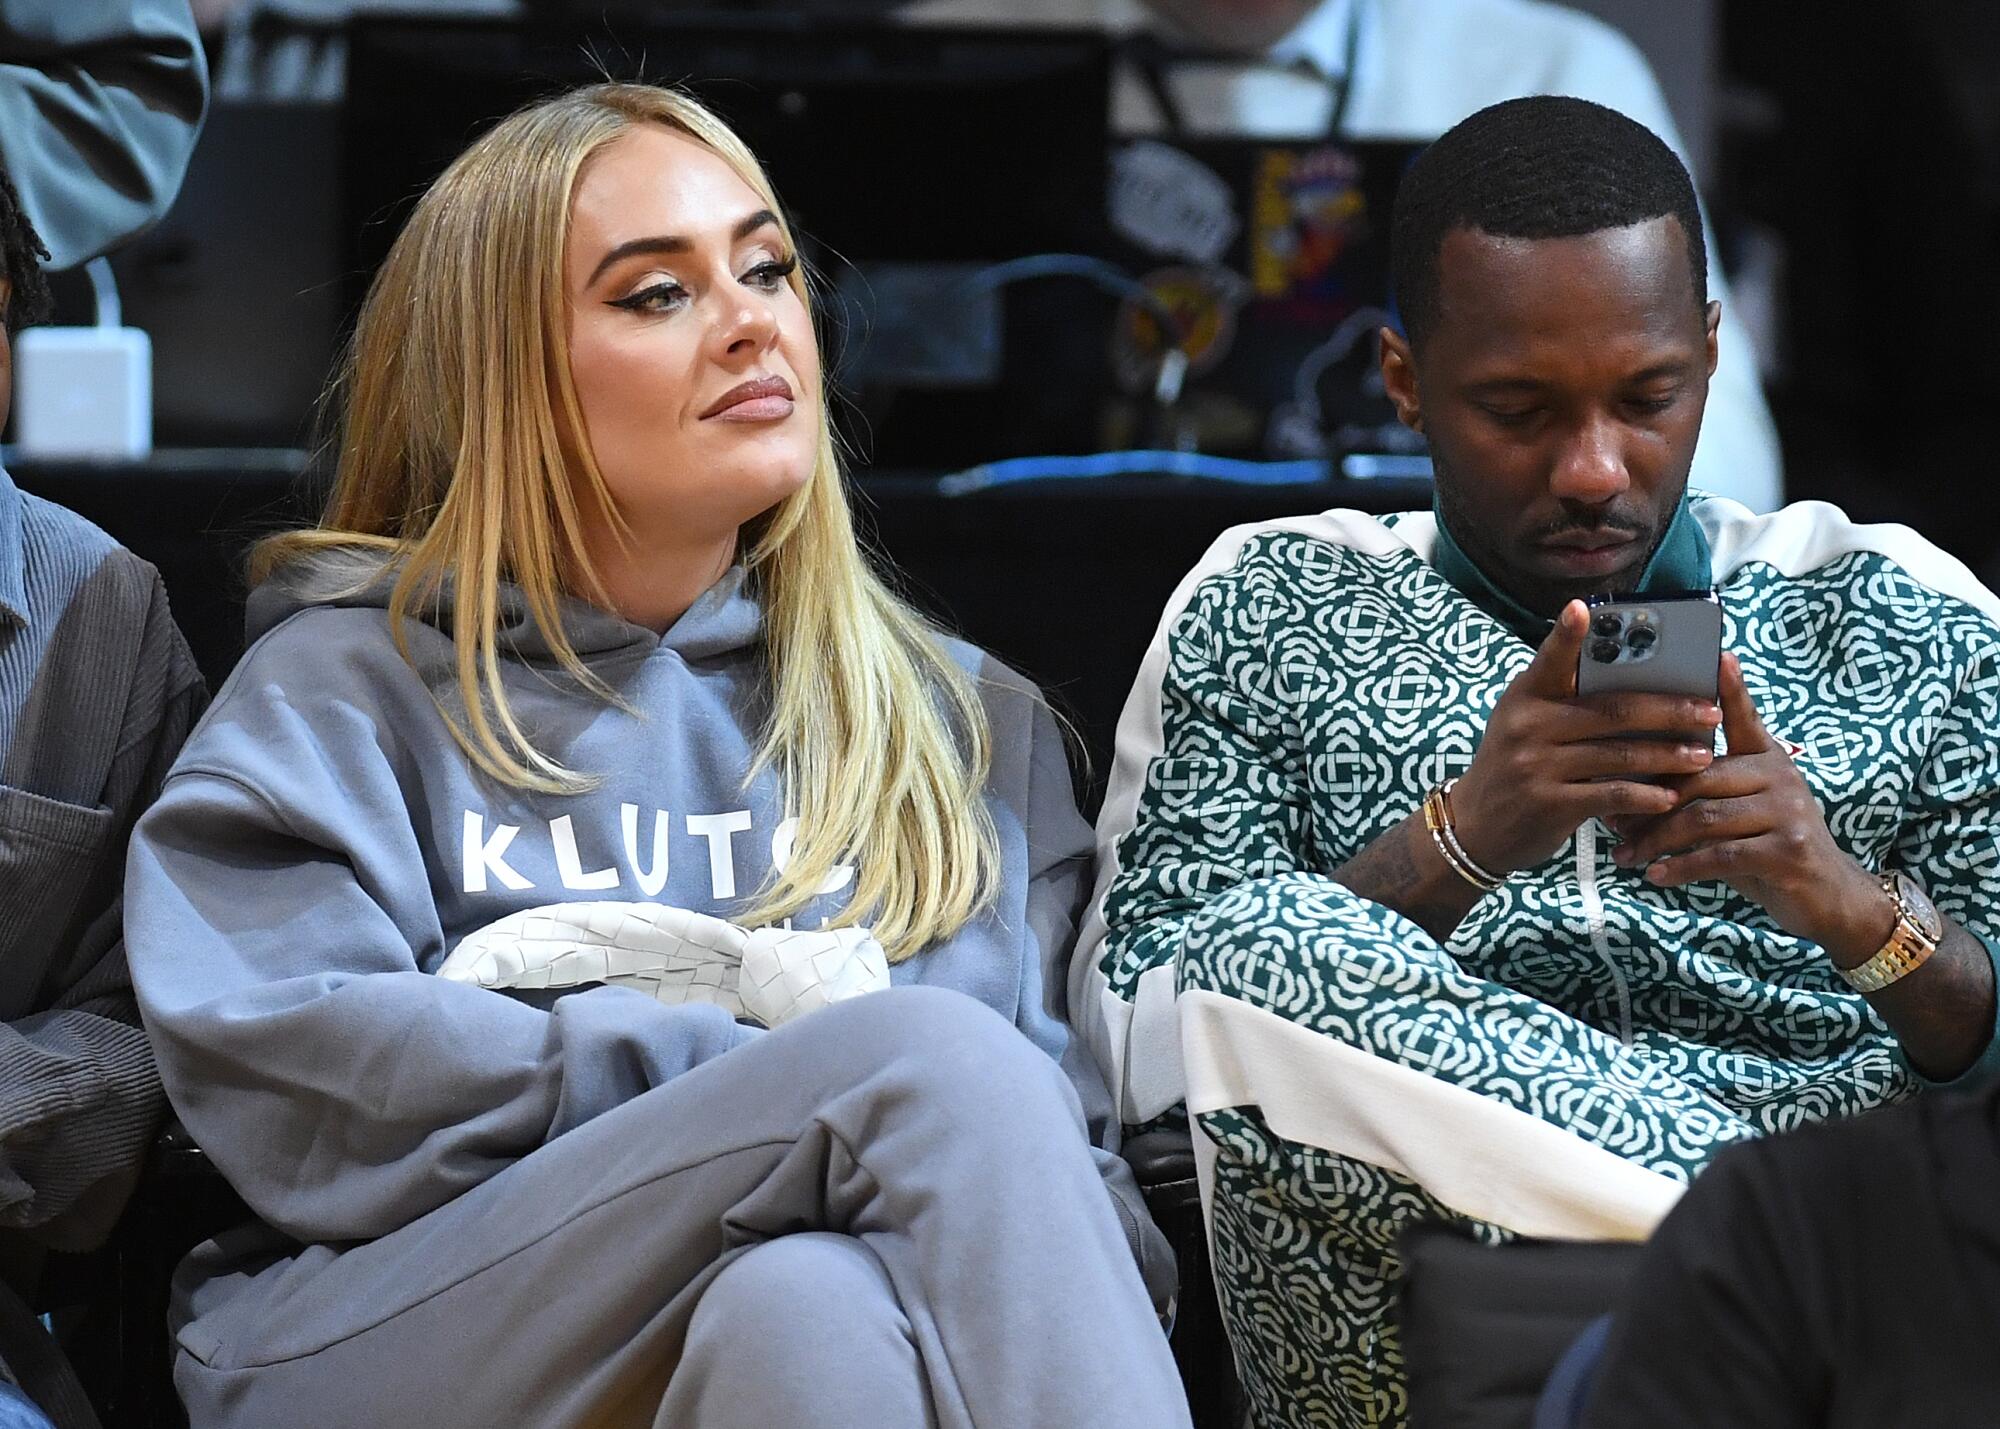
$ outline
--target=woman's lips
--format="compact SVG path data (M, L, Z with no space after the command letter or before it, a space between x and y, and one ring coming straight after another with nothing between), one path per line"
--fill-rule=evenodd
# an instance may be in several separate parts
M791 398L773 396L743 400L717 413L715 419L720 421L743 422L767 422L781 419L790 415L796 407Z
M782 378L773 376L760 378L745 382L727 392L702 414L702 420L714 419L737 422L766 422L783 419L792 413L796 406L791 386Z

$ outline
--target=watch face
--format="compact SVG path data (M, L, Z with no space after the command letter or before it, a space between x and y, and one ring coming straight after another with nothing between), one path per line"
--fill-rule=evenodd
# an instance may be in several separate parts
M1941 916L1924 890L1905 874L1897 873L1895 877L1904 912L1923 935L1934 943L1942 937L1943 927Z

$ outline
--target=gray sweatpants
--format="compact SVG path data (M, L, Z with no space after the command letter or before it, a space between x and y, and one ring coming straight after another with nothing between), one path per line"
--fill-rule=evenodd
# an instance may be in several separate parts
M181 1271L179 1386L196 1429L290 1424L544 1429L623 1426L836 1426L840 1429L1185 1426L1190 1421L1174 1365L1111 1199L1089 1152L1075 1095L1056 1065L990 1009L958 993L904 987L833 1006L750 1042L559 1137L443 1207L374 1242L253 1252L228 1240L199 1249Z

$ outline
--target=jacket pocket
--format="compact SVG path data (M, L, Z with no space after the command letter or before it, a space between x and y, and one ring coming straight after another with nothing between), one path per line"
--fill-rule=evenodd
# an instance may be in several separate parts
M73 804L0 784L0 1017L12 1019L30 1012L53 965L69 951L59 945L63 934L77 923L78 903L104 864L114 817L109 808Z

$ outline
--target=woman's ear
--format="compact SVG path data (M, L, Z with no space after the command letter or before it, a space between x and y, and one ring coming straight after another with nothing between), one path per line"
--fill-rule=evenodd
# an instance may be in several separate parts
M1424 427L1413 355L1407 339L1390 328L1384 327L1379 330L1380 368L1384 389L1394 406L1399 420L1412 431L1422 434Z

